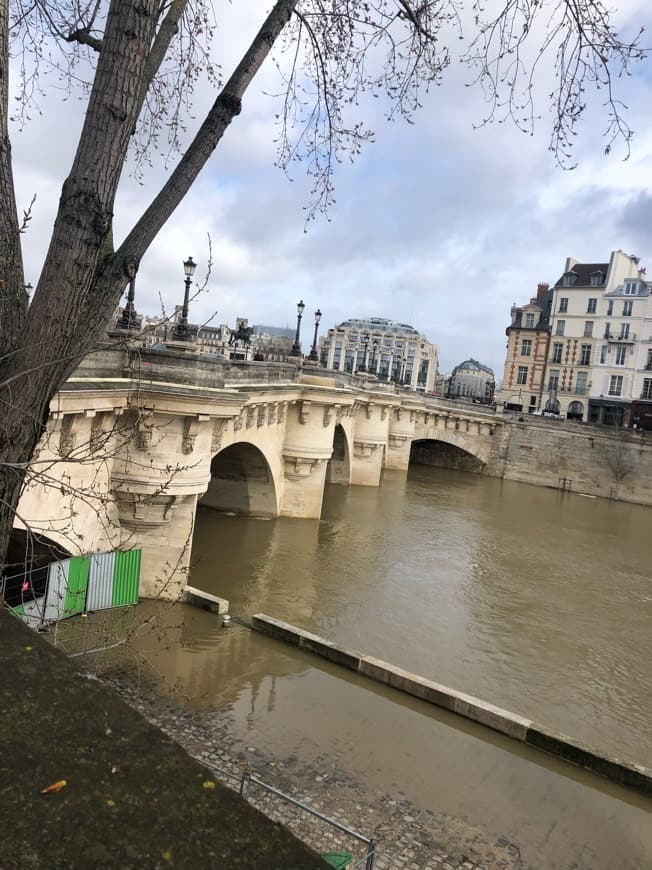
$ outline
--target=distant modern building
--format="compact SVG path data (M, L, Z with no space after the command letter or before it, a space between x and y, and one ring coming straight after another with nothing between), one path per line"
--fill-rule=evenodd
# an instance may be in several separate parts
M392 381L420 391L431 392L434 388L438 362L438 348L410 325L382 318L373 317L366 319L350 319L329 330L327 335L320 341L320 360L323 367L352 373L365 372L375 375L380 381Z
M535 297L522 307L512 306L511 313L511 322L506 331L508 341L504 372L501 389L496 393L496 402L507 410L532 412L540 409L545 385L545 376L550 336L550 317L552 305L553 292L546 283L539 283Z
M479 401L489 403L493 400L495 385L494 370L472 358L462 362L452 370L448 388L448 397L453 398L465 397Z

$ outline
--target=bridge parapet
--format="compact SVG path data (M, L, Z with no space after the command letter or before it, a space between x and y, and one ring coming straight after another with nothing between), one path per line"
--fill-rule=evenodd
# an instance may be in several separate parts
M299 370L298 363L293 361L286 362L231 360L215 355L198 353L191 345L186 351L177 345L173 348L136 347L126 345L109 345L99 349L84 359L74 374L72 379L125 378L144 383L164 383L190 385L198 387L219 388L248 384L286 383L295 381Z

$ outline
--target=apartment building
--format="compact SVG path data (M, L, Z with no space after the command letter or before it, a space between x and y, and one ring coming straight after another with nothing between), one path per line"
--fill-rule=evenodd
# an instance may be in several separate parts
M352 373L365 372L375 375L379 380L396 382L417 390L432 392L437 374L438 358L438 348L410 325L382 318L373 317L366 319L350 319L329 330L327 335L320 341L320 360L323 367Z
M550 334L550 315L552 307L553 292L547 283L539 283L536 295L524 306L518 307L514 304L511 310L511 322L505 331L508 339L505 364L501 388L496 394L496 403L504 406L505 410L533 412L540 409L545 385L545 374L548 355Z
M619 250L612 253L608 263L580 263L571 258L567 259L563 273L553 288L549 347L544 395L544 410L572 419L622 426L632 424L631 410L633 401L640 398L636 391L644 392L644 367L647 361L645 349L650 347L650 284L645 279L645 270L640 267L638 258Z
M462 362L453 368L448 386L447 397L452 398L467 398L487 404L493 401L495 386L495 381L493 369L471 358Z
M652 429L652 285L636 256L618 250L612 252L608 262L582 263L568 257L563 272L551 290L546 284L539 284L536 294L525 307L512 306L503 382L495 400L507 410L551 413L570 419L613 425Z

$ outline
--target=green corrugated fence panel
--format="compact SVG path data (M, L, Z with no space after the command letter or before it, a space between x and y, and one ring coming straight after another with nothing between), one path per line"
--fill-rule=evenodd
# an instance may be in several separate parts
M137 549L128 551L116 553L115 559L112 602L112 607L138 603L138 598L141 554L141 550Z
M68 582L64 604L64 615L65 617L80 613L84 610L90 563L90 557L71 557L68 578Z

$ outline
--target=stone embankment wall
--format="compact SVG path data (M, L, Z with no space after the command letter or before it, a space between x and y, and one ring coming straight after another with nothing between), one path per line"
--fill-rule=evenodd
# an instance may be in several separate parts
M496 444L496 450L487 471L507 479L548 486L603 497L652 505L652 434L640 431L619 429L528 417L521 422L517 419L502 429L502 444Z

